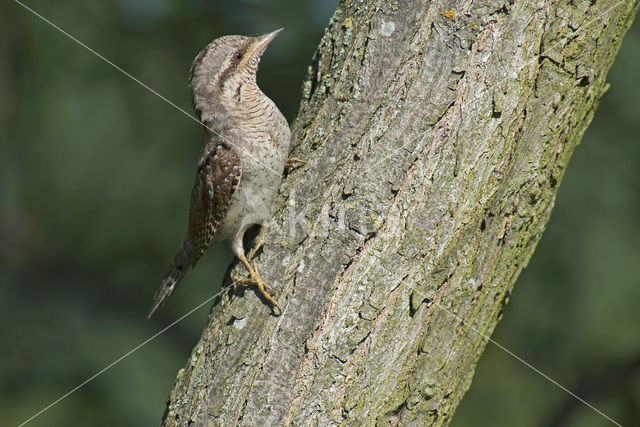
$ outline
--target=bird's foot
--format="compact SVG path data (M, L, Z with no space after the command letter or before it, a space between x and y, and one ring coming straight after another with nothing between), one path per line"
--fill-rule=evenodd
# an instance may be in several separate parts
M297 158L289 158L285 163L284 167L286 172L288 173L297 168L307 164L308 163L304 161Z
M258 285L258 282L253 279L254 278L249 277L245 277L233 276L232 278L235 283L235 284L250 285L254 285L252 284ZM272 288L264 282L260 282L262 283L262 287L265 291L269 293L273 293L274 292Z
M248 285L255 285L262 296L272 307L274 311L278 316L282 314L282 310L278 304L268 292L273 292L273 289L263 281L257 270L256 264L252 267L246 260L244 257L240 259L247 269L251 277L239 277L235 276L231 278L237 283Z

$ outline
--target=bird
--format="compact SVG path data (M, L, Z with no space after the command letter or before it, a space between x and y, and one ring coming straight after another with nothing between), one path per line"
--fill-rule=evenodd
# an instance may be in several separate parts
M262 279L255 264L251 265L245 253L243 239L246 231L256 224L261 226L261 233L270 218L270 211L281 183L290 145L290 131L287 121L274 102L263 93L257 85L256 76L260 60L267 47L282 30L278 30L256 37L230 35L215 39L199 52L191 66L189 80L196 117L204 127L204 141L202 154L198 162L195 179L191 194L187 232L154 297L148 317L152 316L174 290L190 267L194 266L213 241L225 241L249 273L249 278L233 277L234 281L255 286L274 311L283 312L269 293L273 291Z

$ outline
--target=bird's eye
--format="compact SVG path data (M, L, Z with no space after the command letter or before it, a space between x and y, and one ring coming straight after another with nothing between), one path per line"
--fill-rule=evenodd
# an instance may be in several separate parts
M242 57L242 53L238 52L236 54L235 52L235 56L237 59L241 59Z

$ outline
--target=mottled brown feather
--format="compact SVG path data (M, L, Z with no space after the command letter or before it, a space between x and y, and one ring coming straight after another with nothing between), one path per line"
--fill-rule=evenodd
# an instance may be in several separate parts
M241 166L240 161L233 149L225 144L218 144L211 149L202 159L199 163L191 196L188 231L194 251L193 266L198 260L211 243L217 230L222 222L232 200L233 195L241 179Z
M189 267L194 265L211 243L230 206L234 192L238 186L241 178L241 164L235 152L227 145L223 143L213 146L208 152L204 153L199 163L192 192L187 236L177 253L173 264L169 269L155 295L153 303L149 313L149 317L158 309L165 299L169 297Z

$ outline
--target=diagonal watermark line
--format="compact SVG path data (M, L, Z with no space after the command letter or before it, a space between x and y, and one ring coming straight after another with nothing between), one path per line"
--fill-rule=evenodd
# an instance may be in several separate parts
M235 284L235 282L223 288L217 293L198 305L188 312L135 347L81 383L60 397L20 424L19 427L21 427L28 423L49 409L105 372L129 356L133 353L171 328L227 290Z
M18 427L22 427L26 424L60 402L64 399L90 382L118 363L120 362L145 345L177 324L214 299L238 283L237 281L233 281L232 283L224 287L217 293L210 297L176 320L123 355L69 391L20 424ZM273 254L263 262L268 262L275 258L276 254Z
M27 6L18 0L13 0L18 4L48 24L128 77L200 125L217 135L235 148L241 151L258 163L262 163L248 152L234 144L226 138L203 123L195 117L111 61ZM232 286L232 284L224 288L219 292L197 306L193 309L128 352L56 400L19 425L23 426L70 395L136 351L196 311ZM614 424L619 426L621 425L574 393L518 356L496 341L473 326L468 324L461 318L436 302L432 301L437 307L443 310L474 331L529 368L602 416ZM575 32L576 33L591 25L597 19L593 19ZM607 10L607 12L619 6L624 1L619 1ZM399 150L406 149L404 145L385 157L390 157ZM562 40L548 49L552 50L563 41ZM264 165L274 173L281 175L268 166Z
M594 406L528 362L501 344L472 325L469 324L462 318L433 300L431 300L435 306L442 310L485 339L490 342L525 366L586 406L601 416L615 425L622 427L621 424L616 421ZM602 17L599 16L589 21L574 32L574 36L590 26ZM621 5L624 1L620 0L605 11L601 16L607 16L609 12ZM376 163L376 165L390 157L399 151L405 148L403 145ZM561 40L548 48L547 51L551 51L561 44L565 40ZM531 59L530 62L534 62L538 57Z
M179 111L200 125L204 127L234 147L242 152L257 163L262 165L278 176L282 175L265 163L259 160L244 148L238 146L222 135L200 121L188 112L135 77L96 51L43 16L27 6L19 0L13 0L18 4L78 44L123 74ZM235 282L223 288L217 293L204 301L188 312L114 361L78 385L20 424L19 427L21 427L28 423L78 390L105 372L171 328L227 290L237 282Z
M203 123L191 114L132 75L99 53L43 16L27 6L18 0L13 1L18 4L51 26L93 54L126 76L182 113L197 123L210 131L253 160L278 176L283 176L263 161L259 160L251 153L247 150L230 141L230 140Z
M420 292L415 291L426 298L437 307L445 312L457 320L462 324L475 332L482 337L487 340L512 357L533 371L585 405L612 423L620 427L622 427L620 423L617 422L597 408L583 399L573 392L522 358L517 355L501 344L472 325L467 323L465 320L450 310L439 304L434 300L428 298Z

